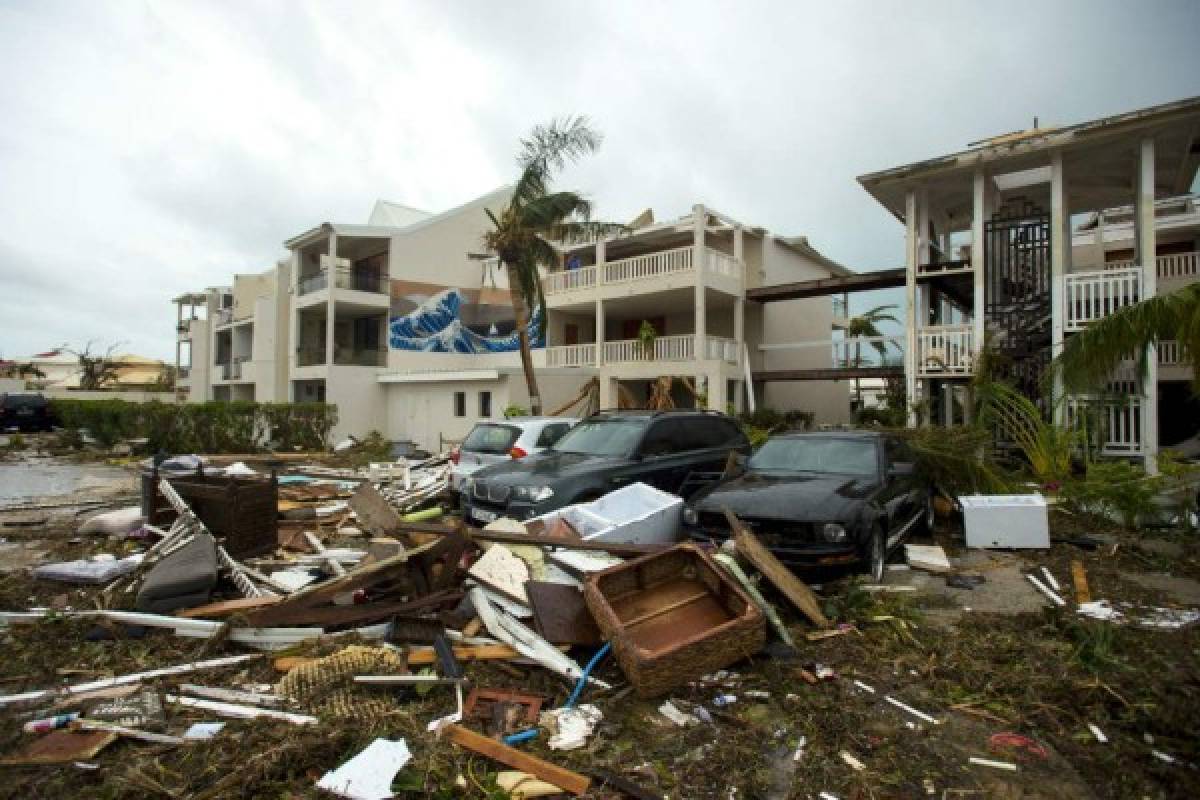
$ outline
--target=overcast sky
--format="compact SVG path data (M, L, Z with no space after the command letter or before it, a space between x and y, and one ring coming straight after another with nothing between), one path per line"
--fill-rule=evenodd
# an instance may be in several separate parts
M590 193L602 218L625 221L649 205L662 217L685 213L697 201L781 234L802 234L831 258L862 271L901 264L903 229L857 185L856 175L959 149L968 142L1023 127L1074 122L1200 94L1200 2L1177 2L775 2L248 2L0 1L0 355L10 357L91 339L155 357L174 358L174 295L269 267L283 253L282 240L323 221L363 222L377 196L437 212L511 181L517 140L534 124L560 114L587 113L607 137L600 153L563 175L559 185Z

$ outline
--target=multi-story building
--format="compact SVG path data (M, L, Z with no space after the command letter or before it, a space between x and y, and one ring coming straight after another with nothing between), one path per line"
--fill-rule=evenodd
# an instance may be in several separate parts
M289 256L260 275L237 275L232 286L177 296L181 382L191 400L329 401L340 409L336 435L379 430L392 440L408 440L431 451L463 436L479 419L500 418L508 406L528 407L506 274L482 249L488 210L499 212L511 195L506 187L438 215L380 201L366 225L324 223L285 241ZM752 373L781 366L830 367L830 347L787 356L758 349L765 340L830 339L832 328L845 325L825 298L763 305L746 300L746 289L770 283L826 277L848 271L816 252L803 238L784 239L697 205L688 216L657 224L645 215L625 233L584 246L562 248L560 264L543 276L546 295L544 335L538 338L539 314L530 324L543 409L551 411L577 397L586 383L598 380L601 408L646 401L652 381L664 376L683 378L673 389L681 406L701 402L712 408L743 407ZM755 386L759 405L813 411L820 421L843 422L848 414L848 385L826 381Z
M965 394L986 339L1010 377L1031 397L1042 399L1060 422L1069 422L1088 398L1064 398L1060 387L1045 385L1048 365L1068 337L1121 308L1197 280L1200 223L1191 191L1200 163L1200 97L1058 128L1037 128L988 139L963 151L859 177L862 186L906 226L906 312L905 376L914 419L952 423L970 411ZM1148 380L1140 381L1131 363L1114 373L1100 413L1104 429L1103 452L1108 455L1143 458L1151 470L1161 442L1168 444L1196 433L1199 415L1185 383L1192 379L1175 342L1161 342L1150 352Z

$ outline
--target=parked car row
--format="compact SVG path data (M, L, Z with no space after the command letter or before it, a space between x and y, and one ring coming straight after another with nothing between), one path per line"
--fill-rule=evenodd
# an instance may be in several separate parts
M782 434L771 438L752 454L748 439L735 420L717 412L689 410L657 411L604 411L581 421L540 418L477 425L454 456L463 516L479 525L504 517L525 520L577 503L592 501L622 486L639 481L684 498L683 534L694 540L718 543L731 535L724 511L734 512L782 562L794 568L846 565L865 566L874 580L881 580L887 557L911 532L928 528L933 520L929 489L914 472L914 459L901 438L884 433L863 431ZM567 430L547 433L556 422Z

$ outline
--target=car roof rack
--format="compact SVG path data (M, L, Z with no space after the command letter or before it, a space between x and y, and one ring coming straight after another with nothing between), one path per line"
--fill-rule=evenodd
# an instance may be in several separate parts
M703 414L721 416L726 416L724 412L714 409L699 409L685 408L663 409L631 408L607 408L598 410L592 415L611 413L618 413L634 415L656 416L680 413Z

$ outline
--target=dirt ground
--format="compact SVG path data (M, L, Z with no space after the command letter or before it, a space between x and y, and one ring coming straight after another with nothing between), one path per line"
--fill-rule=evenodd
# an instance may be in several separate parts
M916 587L914 591L863 591L855 576L813 575L830 616L854 628L845 634L808 642L812 628L766 587L800 646L791 658L774 648L732 667L724 682L687 687L651 701L635 697L611 657L596 672L615 688L584 692L605 716L586 748L565 753L549 751L544 737L521 748L572 770L608 770L658 795L673 798L814 798L824 791L838 798L1192 798L1200 795L1200 634L1196 627L1166 632L1088 619L1075 613L1070 562L1082 561L1094 599L1188 608L1200 601L1200 544L1193 533L1119 531L1106 522L1054 514L1051 519L1054 536L1095 535L1104 542L1092 551L1065 544L1025 554L965 551L957 521L943 520L934 538L961 568L987 580L972 590L947 588L944 577L906 568L889 570L887 584ZM422 696L406 690L383 695L385 712L348 717L325 716L306 728L261 721L230 721L214 739L180 748L118 740L84 766L1 767L0 798L295 798L324 796L313 787L318 779L378 737L405 738L414 756L393 783L398 797L505 798L493 783L499 765L431 737L425 724L455 708L451 691L437 687ZM0 631L0 693L14 693L245 651L230 643L210 642L61 618ZM0 512L1 609L91 607L92 592L30 579L25 568L36 561L128 549L126 542L77 538L75 527L90 506ZM473 684L542 693L551 708L563 703L571 687L539 667L473 664L466 669ZM205 685L234 687L278 681L269 657L187 679ZM52 502L122 502L133 499L132 480L76 489ZM1069 605L1053 608L1023 576L1044 565L1057 577ZM30 741L17 710L0 713L0 758ZM667 698L709 720L678 729L656 711ZM169 730L215 718L167 707ZM967 763L971 756L1017 764L1016 773ZM836 675L812 686L802 678L820 664ZM887 702L889 696L935 719L932 724ZM299 653L333 652L348 642L300 647ZM590 798L622 797L598 779ZM736 702L718 707L713 701L720 694L736 695ZM1098 743L1088 723L1101 729L1109 742ZM843 752L864 766L852 768Z

